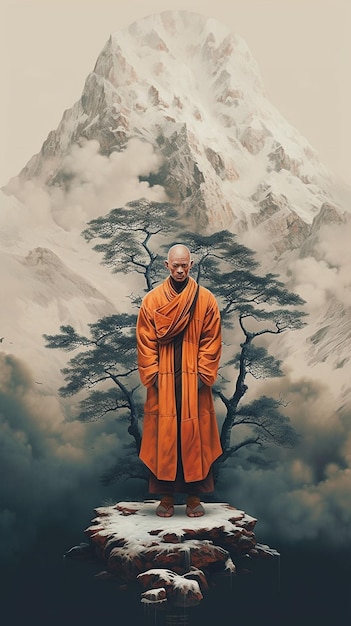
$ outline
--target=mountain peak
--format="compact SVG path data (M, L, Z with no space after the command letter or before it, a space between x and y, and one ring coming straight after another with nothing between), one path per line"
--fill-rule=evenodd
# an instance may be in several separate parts
M150 144L163 161L162 168L144 181L163 187L169 199L177 205L181 214L191 218L199 229L215 225L241 232L256 226L258 216L261 225L267 214L262 212L262 200L282 194L286 197L286 211L310 226L325 201L335 202L327 172L306 140L287 123L266 97L258 67L245 42L217 20L187 11L165 11L144 18L121 30L113 32L97 60L94 69L87 78L81 100L65 113L57 130L51 132L40 153L30 161L21 174L23 178L40 178L49 186L62 184L67 178L63 163L71 146L85 140L98 141L102 155L125 151L131 139L137 138Z
M150 15L133 22L126 30L134 36L140 37L144 32L148 37L150 32L162 32L166 33L172 38L176 39L180 38L182 41L190 43L197 37L206 37L207 33L212 33L222 38L233 33L223 24L217 20L196 12L185 10L167 10Z

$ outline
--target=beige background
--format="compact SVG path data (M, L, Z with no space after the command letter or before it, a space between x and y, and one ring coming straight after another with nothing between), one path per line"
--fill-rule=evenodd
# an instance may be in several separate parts
M310 142L328 168L350 185L349 148L351 137L351 80L350 76L351 44L350 32L351 4L349 0L56 0L0 0L0 56L1 88L0 111L0 185L4 184L22 168L32 155L39 151L50 130L56 128L64 111L79 99L86 78L111 33L146 15L169 9L186 9L216 18L245 39L260 67L269 98L280 111Z

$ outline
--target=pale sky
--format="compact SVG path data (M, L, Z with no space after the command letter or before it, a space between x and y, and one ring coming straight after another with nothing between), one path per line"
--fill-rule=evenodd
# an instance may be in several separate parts
M93 0L0 0L0 69L2 80L0 108L0 185L6 184L10 177L15 176L33 155L39 151L50 130L57 128L65 109L70 108L80 98L85 80L111 33L147 15L171 9L188 10L215 18L227 25L233 32L244 38L259 66L269 98L287 120L300 131L317 151L326 168L351 185L349 148L351 141L351 80L350 76L351 40L349 33L351 2L347 0Z

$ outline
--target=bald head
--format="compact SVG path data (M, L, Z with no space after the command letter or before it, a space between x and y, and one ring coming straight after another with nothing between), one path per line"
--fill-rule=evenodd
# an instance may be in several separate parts
M168 252L168 257L166 261L165 260L165 265L168 269L173 279L177 282L183 282L187 277L193 264L190 251L185 245L180 244L176 244L170 248Z
M182 244L175 244L169 249L168 254L168 262L171 258L176 257L180 256L179 255L183 256L187 256L187 257L190 262L191 256L190 250L184 245Z

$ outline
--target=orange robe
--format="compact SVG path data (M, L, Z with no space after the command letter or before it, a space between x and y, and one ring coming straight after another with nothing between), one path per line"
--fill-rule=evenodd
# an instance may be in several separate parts
M155 288L144 297L139 313L137 324L138 365L141 382L147 387L147 395L144 407L144 419L140 458L159 480L174 481L177 473L177 439L178 433L174 368L174 339L183 331L182 356L182 390L180 423L181 455L185 482L201 481L207 477L213 463L222 453L211 388L216 379L221 351L221 329L219 309L216 300L209 290L200 286L193 314L189 323L190 310L198 284L190 277L186 286L179 294L174 290L169 276L161 285ZM198 378L204 385L198 390Z

